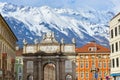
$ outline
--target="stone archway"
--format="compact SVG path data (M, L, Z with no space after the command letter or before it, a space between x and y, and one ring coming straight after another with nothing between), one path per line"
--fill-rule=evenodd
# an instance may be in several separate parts
M72 76L69 74L67 75L66 76L66 80L72 80Z
M36 41L35 40L35 44L29 44L25 41L24 40L23 53L23 71L24 75L23 76L23 80L26 80L27 74L30 74L30 72L33 76L33 80L64 80L66 79L71 80L75 80L75 70L76 72L75 68L75 64L71 61L69 60L72 60L76 58L75 47L75 41L76 40L72 39L72 43L70 44L66 44L63 39L61 39L61 43L55 39L54 33L48 33L43 35L43 38L40 43ZM30 66L27 63L29 60ZM71 74L67 76L66 76L67 74ZM29 67L31 66L32 64L32 67ZM28 67L26 66L28 65Z
M30 74L27 76L27 80L33 80L33 76Z
M55 73L56 75L55 65L52 63L48 63L44 65L44 80L56 80L56 76Z

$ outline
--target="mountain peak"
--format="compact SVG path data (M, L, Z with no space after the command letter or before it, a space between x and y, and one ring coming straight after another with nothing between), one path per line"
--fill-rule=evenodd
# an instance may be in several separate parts
M96 42L108 47L109 43L108 38L109 40L109 29L108 24L109 20L113 17L114 13L115 12L107 11L100 11L102 12L95 10L76 10L68 9L60 8L62 9L52 8L48 6L36 7L31 7L21 6L23 7L12 5L13 4L1 3L0 10L1 12L12 29L18 37L19 41L19 42L17 43L22 44L23 37L27 39L30 42L34 42L32 41L36 38L41 39L42 36L41 35L49 31L51 31L55 33L56 37L60 42L61 38L64 38L65 42L68 43L69 43L72 38L75 38L77 43L77 46L81 46L90 41L95 40Z

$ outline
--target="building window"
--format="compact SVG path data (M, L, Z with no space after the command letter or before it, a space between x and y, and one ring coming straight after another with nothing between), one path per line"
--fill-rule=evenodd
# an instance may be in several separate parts
M88 62L86 62L86 68L88 68Z
M115 27L115 36L117 36L117 27Z
M112 66L114 69L115 66L115 62L113 58L112 60Z
M82 61L80 66L81 66L82 69L84 66L83 62Z
M102 66L102 62L99 61L98 66L100 69Z
M101 57L101 55L98 55L99 60Z
M120 40L119 42L119 52L120 50Z
M116 58L116 66L119 67L119 58Z
M98 49L95 47L90 47L89 46L88 51L96 51Z
M117 36L117 27L115 27L115 36Z
M118 42L116 42L116 53L118 50Z
M19 66L18 71L20 73L22 73L22 68L23 67Z
M88 72L86 72L86 78L90 77L89 76Z
M109 69L111 66L111 59L110 62L108 63L109 65Z
M113 38L113 28L111 31L111 38Z
M84 75L84 72L81 72L81 76L83 79Z
M18 76L18 80L22 80L22 76Z
M101 79L102 75L102 71L99 72L99 76Z
M106 62L104 62L104 68L106 68Z
M112 44L111 47L112 53L114 53L114 44Z
M119 26L119 36L120 34L120 24Z

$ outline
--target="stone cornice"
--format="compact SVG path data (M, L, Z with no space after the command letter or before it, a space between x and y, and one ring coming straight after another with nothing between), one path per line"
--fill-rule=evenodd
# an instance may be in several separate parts
M18 41L17 37L15 35L11 29L8 24L2 16L0 13L0 18L4 26L6 27L7 31L11 32L12 35L15 40Z

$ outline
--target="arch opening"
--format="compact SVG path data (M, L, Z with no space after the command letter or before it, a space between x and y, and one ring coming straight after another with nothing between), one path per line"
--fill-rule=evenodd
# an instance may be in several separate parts
M27 76L27 80L33 80L33 76L30 74Z
M66 80L72 80L72 76L68 74L66 77Z
M55 69L55 65L52 63L47 63L44 67L44 80L56 80L56 76L55 73L56 73Z

